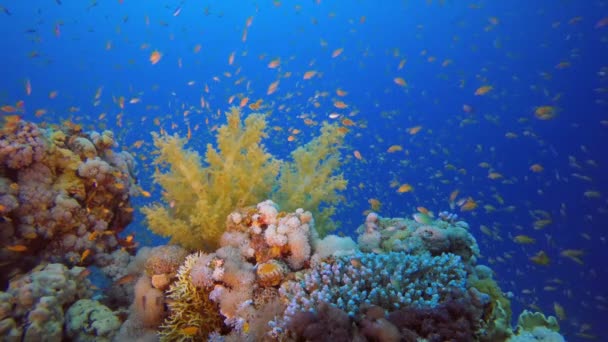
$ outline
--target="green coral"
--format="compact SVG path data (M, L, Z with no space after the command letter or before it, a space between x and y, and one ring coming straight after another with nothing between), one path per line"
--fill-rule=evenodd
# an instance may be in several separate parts
M187 257L184 263L178 271L177 279L171 286L167 292L169 313L163 324L160 326L159 333L161 341L199 341L206 340L210 333L221 330L223 323L217 305L209 299L209 289L205 288L197 288L190 280L190 275L192 268L200 256L198 252Z
M490 296L493 302L499 302L502 308L506 313L508 319L507 323L510 324L510 318L512 314L511 306L510 301L504 294L494 279L490 278L485 278L483 279L469 279L469 285L477 289L477 290Z
M345 135L334 125L324 124L320 136L292 153L293 162L287 163L276 159L265 150L261 140L266 137L266 119L262 114L251 114L243 122L239 108L233 107L227 115L227 123L218 130L217 147L207 144L204 167L198 152L184 148L186 140L176 136L154 134L154 143L157 149L155 164L159 166L153 180L164 188L163 199L169 206L155 204L142 209L151 230L160 235L171 237L171 243L179 244L190 250L215 250L223 232L226 218L234 209L258 203L272 197L285 210L292 210L300 207L311 211L315 217L316 227L322 236L335 227L330 217L335 211L334 204L340 199L336 192L346 188L346 181L342 175L334 175L335 171L340 165L339 147ZM277 181L280 169L282 174Z
M517 329L518 332L527 331L533 331L537 327L544 327L555 332L559 332L559 324L556 318L553 316L546 317L545 315L539 312L533 312L525 310L519 315Z

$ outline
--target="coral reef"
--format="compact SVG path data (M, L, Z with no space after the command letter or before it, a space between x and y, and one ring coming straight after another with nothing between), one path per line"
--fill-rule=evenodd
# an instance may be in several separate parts
M6 284L10 275L25 271L41 262L60 262L69 265L90 265L107 266L113 252L124 247L128 249L134 247L117 236L132 219L133 211L129 201L131 195L136 192L134 173L135 162L132 156L126 152L114 152L110 149L116 145L110 132L83 132L79 126L70 123L60 127L41 128L31 122L19 121L0 128L0 214L3 218L0 224L0 242L5 248L0 249L0 257L3 261L1 283ZM102 137L103 143L95 143L95 136Z
M80 299L91 297L90 282L82 275L85 269L80 267L74 267L70 269L61 264L48 264L38 267L27 274L14 278L10 283L6 292L0 292L0 336L1 340L17 341L22 339L28 341L53 340L61 340L63 335L64 313L73 303Z
M217 136L217 148L208 143L204 166L198 153L184 148L185 140L175 136L153 136L158 155L154 162L164 170L156 173L153 179L165 189L163 197L168 206L157 204L143 208L151 230L158 234L171 237L171 243L178 244L190 250L214 251L219 245L225 218L234 209L249 206L268 198L276 197L278 203L292 210L299 207L310 208L322 221L323 226L317 228L324 234L334 226L329 218L334 210L333 205L340 199L336 192L345 189L346 182L342 176L335 173L340 164L339 147L344 135L333 125L324 125L319 137L292 153L293 162L289 163L273 158L262 145L262 139L266 137L266 121L263 115L251 114L243 122L239 108L233 107L227 115L227 123L219 128ZM279 168L282 172L278 181Z
M432 221L431 218L422 222L405 218L384 218L372 212L367 215L365 223L357 228L359 246L363 252L401 251L411 254L429 253L434 256L444 253L452 253L460 256L466 262L474 262L479 255L479 250L476 240L468 231L468 224L463 221L446 221L441 219Z
M65 318L65 330L66 336L76 341L93 341L108 342L112 341L121 324L117 316L108 308L97 301L86 299L81 299L76 302L67 310Z
M262 340L350 340L415 341L423 339L431 341L449 340L460 341L503 341L514 335L510 327L510 302L497 286L488 267L476 264L479 249L463 221L427 220L423 223L401 218L385 219L371 212L359 231L359 246L351 239L329 235L321 240L314 228L316 223L311 213L298 208L293 212L282 212L276 203L268 200L251 207L242 207L227 215L225 230L220 239L220 248L211 253L198 252L188 256L166 294L169 309L168 315L160 328L162 339L187 341L201 339L233 341Z
M463 264L458 256L447 253L440 256L432 257L427 254L409 255L402 252L391 252L382 254L358 253L351 256L338 257L333 260L318 264L308 270L299 281L286 283L281 288L281 292L289 301L285 316L290 316L299 311L310 311L321 302L329 303L347 312L348 316L355 316L363 303L394 309L413 306L418 307L433 308L446 300L453 291L465 292L466 274Z
M177 275L177 280L170 288L167 293L167 297L172 301L168 304L169 310L168 317L161 326L160 331L161 340L170 341L191 341L205 339L211 332L222 330L222 320L219 314L217 306L209 297L210 288L206 287L196 287L191 280L191 273L194 265L201 256L201 254L194 254L187 257L184 263L179 269Z

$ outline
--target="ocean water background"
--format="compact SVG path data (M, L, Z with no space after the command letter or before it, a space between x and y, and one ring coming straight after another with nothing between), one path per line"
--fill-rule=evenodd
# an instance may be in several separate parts
M341 233L353 235L372 199L381 201L380 216L411 216L420 205L434 212L450 210L448 198L455 189L461 199L470 197L479 204L474 211L452 210L469 223L483 254L481 262L494 268L503 290L512 292L514 313L533 306L553 315L557 303L567 313L560 324L569 341L587 340L586 333L602 339L608 336L607 249L608 174L608 27L596 24L608 15L608 1L312 1L60 1L5 1L0 4L1 49L0 105L13 105L22 99L25 103L24 119L59 124L68 119L91 130L113 129L121 147L137 154L140 186L152 192L152 198L134 198L135 203L142 206L159 198L160 190L150 180L154 170L150 132L163 130L192 136L187 146L201 152L213 139L213 129L224 122L223 112L246 96L250 105L261 98L263 111L270 110L267 149L284 159L289 152L319 133L319 124L305 124L307 117L315 122L352 120L344 147L344 173L350 184L337 215ZM143 245L163 242L148 232L140 214L129 228ZM550 121L535 118L536 108L551 105L557 114ZM552 261L547 265L538 265L529 259L542 249ZM582 265L561 254L570 249L583 251ZM541 230L534 227L542 210L552 221ZM514 239L518 234L535 238L532 244L517 244ZM413 192L398 193L394 184L412 184ZM485 84L493 87L486 95L476 96L474 91ZM156 65L148 60L154 50L163 56ZM268 86L279 79L278 90L268 96ZM386 152L391 145L401 145L403 151ZM529 167L539 163L544 170L534 173ZM279 57L279 67L269 69L268 64ZM334 103L339 99L349 106L340 110ZM317 71L311 79L302 78L306 71ZM404 87L394 82L397 76L408 82ZM488 179L489 172L497 172L503 177ZM409 128L423 126L417 134L410 134ZM339 97L336 89L348 92Z

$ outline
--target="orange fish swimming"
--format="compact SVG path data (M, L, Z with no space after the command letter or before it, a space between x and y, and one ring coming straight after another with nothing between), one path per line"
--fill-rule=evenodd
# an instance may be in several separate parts
M303 78L304 80L308 80L314 77L317 73L317 71L312 70L304 73Z
M23 252L27 251L28 248L26 246L22 245L14 245L10 246L6 246L5 248L10 251L17 252Z
M409 128L408 129L408 133L412 135L414 135L418 133L422 128L422 126L417 126Z
M158 63L161 59L162 58L162 54L157 50L154 50L150 55L149 59L150 63L154 65Z
M331 57L334 58L338 57L343 51L345 49L341 48L337 48L339 49L336 49L332 52Z
M277 90L279 83L278 79L277 81L271 83L268 88L267 93L267 95L269 95L273 94Z
M267 67L271 69L277 68L280 64L280 58L277 58L268 63Z
M543 171L544 169L542 165L538 164L532 164L529 169L534 172L539 173Z
M476 96L482 96L488 93L492 90L493 90L493 87L489 85L485 85L476 89L475 93L473 94Z
M334 107L338 108L339 109L344 109L348 107L348 106L345 102L341 101L335 101L334 103Z
M398 85L404 87L402 86L407 86L407 82L401 77L397 77L393 79L394 83Z
M556 110L554 106L538 106L540 107L536 107L534 114L536 118L537 118L541 120L549 120L554 118L556 114Z
M413 188L410 184L403 184L397 189L397 193L405 193L410 192L414 189Z

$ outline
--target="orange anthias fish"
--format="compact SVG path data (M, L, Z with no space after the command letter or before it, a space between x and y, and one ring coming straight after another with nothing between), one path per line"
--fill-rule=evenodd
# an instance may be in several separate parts
M422 126L417 126L409 128L408 129L408 133L412 135L414 135L418 133L422 128Z
M91 254L91 250L90 249L86 249L82 254L80 259L80 263L81 263Z
M476 89L474 95L479 96L485 95L493 89L493 87L489 85L485 85Z
M414 189L413 188L410 184L403 184L397 189L397 193L405 193L410 192Z
M535 117L541 120L549 120L554 118L556 114L556 110L554 106L540 106L536 108L534 113Z
M28 248L24 245L13 245L11 246L6 246L5 248L10 251L15 252L24 252L28 250Z
M308 80L314 77L317 73L317 71L312 70L304 73L303 78L304 80Z
M280 64L280 58L277 58L268 63L268 68L272 69L277 68Z
M332 52L331 57L334 58L338 57L343 51L343 48L340 48L336 49Z
M270 84L267 91L267 95L269 95L273 94L277 90L279 83L278 79L277 81L274 82Z
M542 165L538 164L532 164L529 169L534 172L539 173L543 171L544 169Z
M341 101L335 101L334 103L334 107L338 108L339 109L344 109L348 107L348 106L345 102Z
M460 210L463 211L472 211L476 209L478 205L472 198L468 198L460 207Z
M154 65L158 63L161 59L162 58L162 54L157 50L154 50L150 55L149 59L150 63Z
M390 146L387 150L388 153L392 153L394 152L401 151L403 150L402 146L398 145L394 145Z
M393 79L394 83L398 85L403 87L406 86L407 86L407 82L401 77L397 77Z

